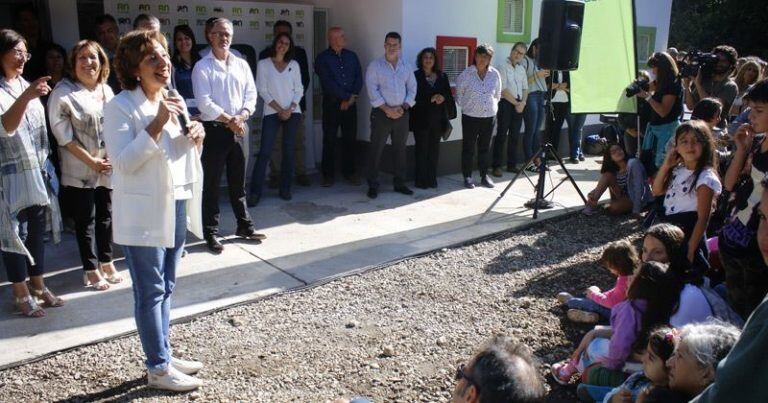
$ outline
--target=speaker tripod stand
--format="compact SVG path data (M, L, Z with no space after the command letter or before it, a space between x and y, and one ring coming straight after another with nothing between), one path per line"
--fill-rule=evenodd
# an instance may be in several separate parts
M485 217L499 202L509 190L522 173L534 187L535 193L534 198L525 203L524 206L533 210L533 219L537 219L539 210L549 209L554 207L554 203L546 199L559 187L568 179L586 205L587 200L550 142L542 142L540 147L536 153L526 162L500 194L496 200L491 204L481 216L477 222L482 221ZM565 178L563 178L545 194L545 185L548 169L546 163L548 157L554 158L562 169L565 174ZM535 185L524 171L533 164L538 157L539 163L537 167L538 178ZM551 119L551 115L553 112L551 96L551 90L547 91L548 99L546 110L547 119Z

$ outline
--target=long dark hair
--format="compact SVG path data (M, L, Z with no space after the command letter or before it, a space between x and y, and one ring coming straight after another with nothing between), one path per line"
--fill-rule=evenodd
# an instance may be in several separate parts
M530 44L526 52L526 56L530 58L535 60L536 58L534 54L534 48L536 48L538 52L539 40L539 38L535 38Z
M678 79L679 71L676 63L672 57L666 52L655 52L648 60L647 64L649 68L657 68L657 75L656 80L658 89L666 88L674 84Z
M284 57L284 61L287 63L294 59L295 47L294 42L290 34L284 32L279 34L274 37L270 51L270 57L275 57L277 53L276 46L280 38L284 37L288 38L290 44L287 52Z
M664 247L669 260L668 264L671 271L684 283L689 283L697 286L703 284L703 275L699 270L695 270L686 255L685 234L681 228L671 223L661 223L651 226L645 233L644 238L650 236L661 242Z
M619 172L619 167L617 163L612 160L611 155L611 149L614 145L620 147L624 154L624 162L629 161L630 157L622 143L618 143L612 142L606 147L603 156L603 160L600 172L602 173L606 173L610 172L615 174Z
M193 30L187 24L174 26L172 41L174 45L174 50L171 61L175 66L183 66L187 68L192 68L201 58L196 48L197 42ZM180 33L190 38L192 43L191 54L191 65L186 67L186 62L183 60L179 51L176 46L176 36Z
M701 174L706 168L717 167L717 155L713 137L709 128L705 122L698 120L691 120L680 125L676 130L674 139L676 147L680 137L687 133L692 132L696 138L702 145L702 153L692 174L693 180L688 192L692 192L696 189L696 185ZM663 187L667 190L672 177L671 172L667 177Z
M419 70L423 70L423 56L427 54L432 54L434 61L433 72L439 76L441 73L437 56L437 49L430 47L428 47L423 49L418 53L417 58L417 67Z
M641 328L633 345L634 351L640 351L646 347L651 330L660 325L668 324L671 316L678 303L683 284L675 273L667 265L656 262L646 262L640 268L635 275L627 291L627 300L631 303L636 300L644 300L647 304L646 310L641 316Z

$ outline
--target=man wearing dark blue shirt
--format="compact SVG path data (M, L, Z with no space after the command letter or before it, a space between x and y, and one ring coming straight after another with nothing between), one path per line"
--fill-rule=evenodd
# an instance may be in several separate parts
M306 115L306 95L300 100L300 106L302 113L302 120L297 131L296 136L295 170L297 183L302 186L308 186L312 183L306 173L306 166L304 154L305 148L305 123L304 119ZM310 77L308 62L308 57L305 49L300 46L295 46L293 59L299 64L302 84L304 89L305 94L309 87ZM275 144L270 163L270 179L269 184L270 188L277 188L280 167L282 155L282 141L279 137ZM274 23L273 32L275 36L282 33L286 33L292 36L292 26L290 22L283 20L279 20ZM271 54L271 45L259 52L259 60L269 58Z
M334 182L336 160L335 155L337 132L341 127L342 137L342 175L353 185L360 185L360 180L355 171L355 147L357 135L357 117L356 102L363 85L362 71L357 55L352 51L345 49L346 39L343 30L337 26L328 30L329 48L317 55L315 63L315 71L319 77L322 86L323 100L323 114L322 118L323 136L322 168L323 178L322 186L331 187Z

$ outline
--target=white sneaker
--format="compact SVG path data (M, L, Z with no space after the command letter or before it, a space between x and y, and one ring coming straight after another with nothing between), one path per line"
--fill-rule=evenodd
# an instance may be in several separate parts
M199 379L182 373L172 366L169 366L167 372L164 374L154 374L149 370L147 375L148 381L148 387L152 388L172 391L177 392L183 392L195 390L202 386L202 381Z
M187 360L183 360L172 356L171 361L171 365L180 372L187 375L192 375L200 371L204 366L202 362Z

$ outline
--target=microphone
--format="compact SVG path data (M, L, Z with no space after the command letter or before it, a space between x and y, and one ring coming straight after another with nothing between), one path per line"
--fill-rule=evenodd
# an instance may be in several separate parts
M182 128L182 132L185 136L189 136L189 131L188 127L187 127L190 121L186 108L181 114L178 114L178 118ZM168 96L175 97L181 97L179 93L176 89L170 89L168 92Z

